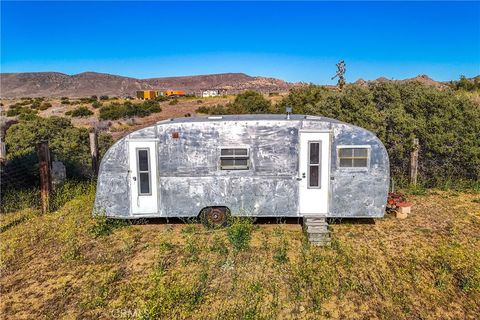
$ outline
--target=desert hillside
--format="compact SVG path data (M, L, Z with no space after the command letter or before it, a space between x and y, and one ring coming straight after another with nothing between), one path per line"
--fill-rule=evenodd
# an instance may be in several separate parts
M273 78L251 76L241 73L232 73L190 76L139 79L95 72L87 72L71 75L55 72L31 72L27 73L0 73L1 83L1 97L58 97L62 96L75 97L80 97L94 95L125 96L133 96L136 90L162 90L173 89L184 90L189 93L194 93L204 89L226 89L228 93L237 93L247 89L263 92L284 92L297 85Z

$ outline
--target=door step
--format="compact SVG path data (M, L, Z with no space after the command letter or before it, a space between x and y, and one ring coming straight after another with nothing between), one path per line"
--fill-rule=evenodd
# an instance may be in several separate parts
M312 245L319 246L330 246L331 242L330 232L328 228L328 223L326 218L314 217L304 217L303 220L304 227L304 231L308 239Z

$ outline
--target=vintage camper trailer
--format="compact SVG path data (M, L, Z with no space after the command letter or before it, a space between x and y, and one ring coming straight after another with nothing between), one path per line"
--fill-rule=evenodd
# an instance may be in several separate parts
M159 217L196 217L201 213L215 223L222 223L228 209L232 215L247 215L272 217L384 217L389 183L389 161L385 147L375 135L364 129L329 118L299 115L230 115L166 120L149 127L131 133L114 144L104 155L100 166L95 207L96 212L104 212L107 216L120 218Z

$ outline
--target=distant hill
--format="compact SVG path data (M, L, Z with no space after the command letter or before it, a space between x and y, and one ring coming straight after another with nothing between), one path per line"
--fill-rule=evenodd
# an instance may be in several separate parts
M395 81L401 82L405 82L414 81L419 82L426 85L430 85L439 88L447 86L448 82L444 82L436 81L424 74L423 75L419 75L415 77L406 79L400 80L389 79L385 77L380 77L374 80L369 80L359 79L353 83L360 85L368 85L369 83L376 82L386 82L390 81L397 82Z
M1 73L1 97L16 97L61 96L78 97L94 95L125 96L133 96L137 90L162 90L173 89L184 90L190 93L197 92L203 89L226 89L228 93L236 93L249 89L264 92L280 92L287 91L291 88L298 85L274 78L260 77L255 77L240 73L231 73L189 76L139 79L95 72L87 72L71 75L55 72L33 72L29 73Z

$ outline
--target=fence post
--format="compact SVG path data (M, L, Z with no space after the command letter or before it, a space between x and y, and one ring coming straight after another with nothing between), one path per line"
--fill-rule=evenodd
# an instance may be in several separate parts
M420 148L419 144L419 140L418 138L414 138L413 143L413 148L411 152L410 159L410 181L412 185L416 185L417 183L418 169L418 164L419 148Z
M49 210L49 200L50 194L52 187L50 167L50 151L48 145L48 141L42 141L37 144L37 154L39 161L40 184L41 190L41 201L42 213L46 214Z
M95 176L99 175L98 174L99 161L98 142L98 137L97 130L93 129L94 130L89 133L90 147L92 163L92 169Z

